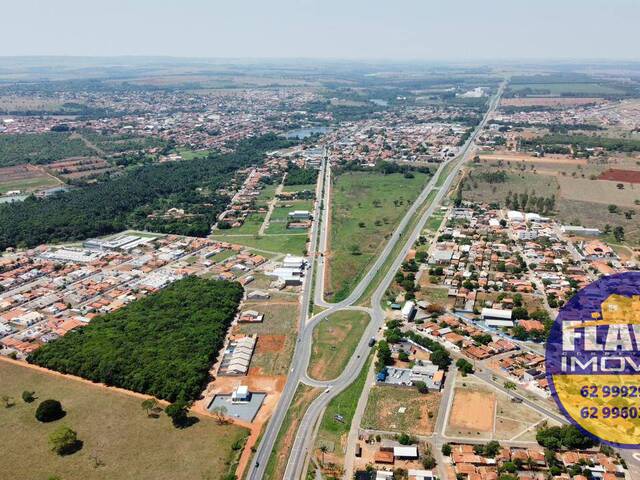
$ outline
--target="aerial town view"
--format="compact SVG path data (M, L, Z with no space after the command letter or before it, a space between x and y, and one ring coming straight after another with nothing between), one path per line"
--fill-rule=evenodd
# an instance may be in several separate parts
M3 7L7 22L0 58L0 480L640 480L640 58L637 51L640 4L625 0L568 2L416 2L281 0L240 3L120 1L98 7L76 0L30 1Z

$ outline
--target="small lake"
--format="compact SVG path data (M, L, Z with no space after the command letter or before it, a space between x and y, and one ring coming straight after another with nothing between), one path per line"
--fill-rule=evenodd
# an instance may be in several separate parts
M285 133L285 137L289 139L297 139L301 140L309 137L315 134L324 134L329 131L329 127L310 127L308 128L303 128L290 131Z

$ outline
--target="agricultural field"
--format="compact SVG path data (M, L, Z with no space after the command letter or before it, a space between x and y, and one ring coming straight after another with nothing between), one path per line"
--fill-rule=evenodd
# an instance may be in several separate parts
M54 187L61 185L61 181L49 174L39 167L26 164L9 167L0 168L0 195L10 191L18 190L22 193L26 193Z
M411 388L388 386L375 386L371 389L365 412L362 421L362 428L375 430L392 431L417 435L429 435L433 433L441 398L441 393L432 393L422 394L415 388Z
M255 310L263 313L265 317L262 323L250 324L238 324L237 331L245 335L258 334L258 340L251 364L251 375L286 375L289 370L297 333L298 312L299 308L297 296L283 293L272 295L268 301L248 301L243 304L243 310Z
M233 473L240 450L233 450L243 444L248 433L245 429L232 424L220 425L212 418L192 415L199 420L187 428L177 430L163 412L156 418L149 418L141 407L143 397L130 395L108 388L0 360L0 392L15 399L15 407L0 409L0 423L3 427L3 438L12 440L3 442L2 457L3 472L10 472L12 478L46 479L54 476L67 480L127 480L133 478L152 478L160 480L195 479L218 479L228 473ZM65 456L59 456L50 451L47 438L61 423L75 430L83 444L78 452ZM49 398L60 400L66 413L64 419L51 423L39 423L33 415L40 401ZM34 403L25 403L20 399L24 390L34 391L37 398Z
M370 318L367 313L356 311L342 311L329 316L321 321L315 328L313 334L313 345L309 368L309 375L313 378L319 380L330 380L339 376L346 366L362 336L369 322Z
M330 249L328 255L328 284L326 294L333 302L346 298L396 227L400 220L430 178L426 174L416 173L414 178L407 179L401 174L384 175L379 173L365 172L349 172L340 175L334 179L331 195L331 216Z
M522 98L502 98L500 102L500 106L509 107L526 107L530 106L553 107L563 108L568 107L603 103L604 99L597 97L539 97L530 96Z
M114 165L98 157L81 157L77 158L69 158L65 160L54 162L48 165L47 168L65 179L77 179L93 177L118 170Z

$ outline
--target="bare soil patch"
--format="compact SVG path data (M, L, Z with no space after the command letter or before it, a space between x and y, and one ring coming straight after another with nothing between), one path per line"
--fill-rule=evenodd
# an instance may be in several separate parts
M454 399L449 420L449 427L454 428L484 432L492 432L494 427L494 414L496 403L496 398L494 393L467 390L467 389L456 388Z

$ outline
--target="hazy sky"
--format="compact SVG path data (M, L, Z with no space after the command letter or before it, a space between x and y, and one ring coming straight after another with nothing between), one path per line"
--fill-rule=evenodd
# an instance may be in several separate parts
M2 4L0 55L155 55L217 57L276 57L398 59L450 59L561 58L640 59L640 0L29 0L7 1Z

